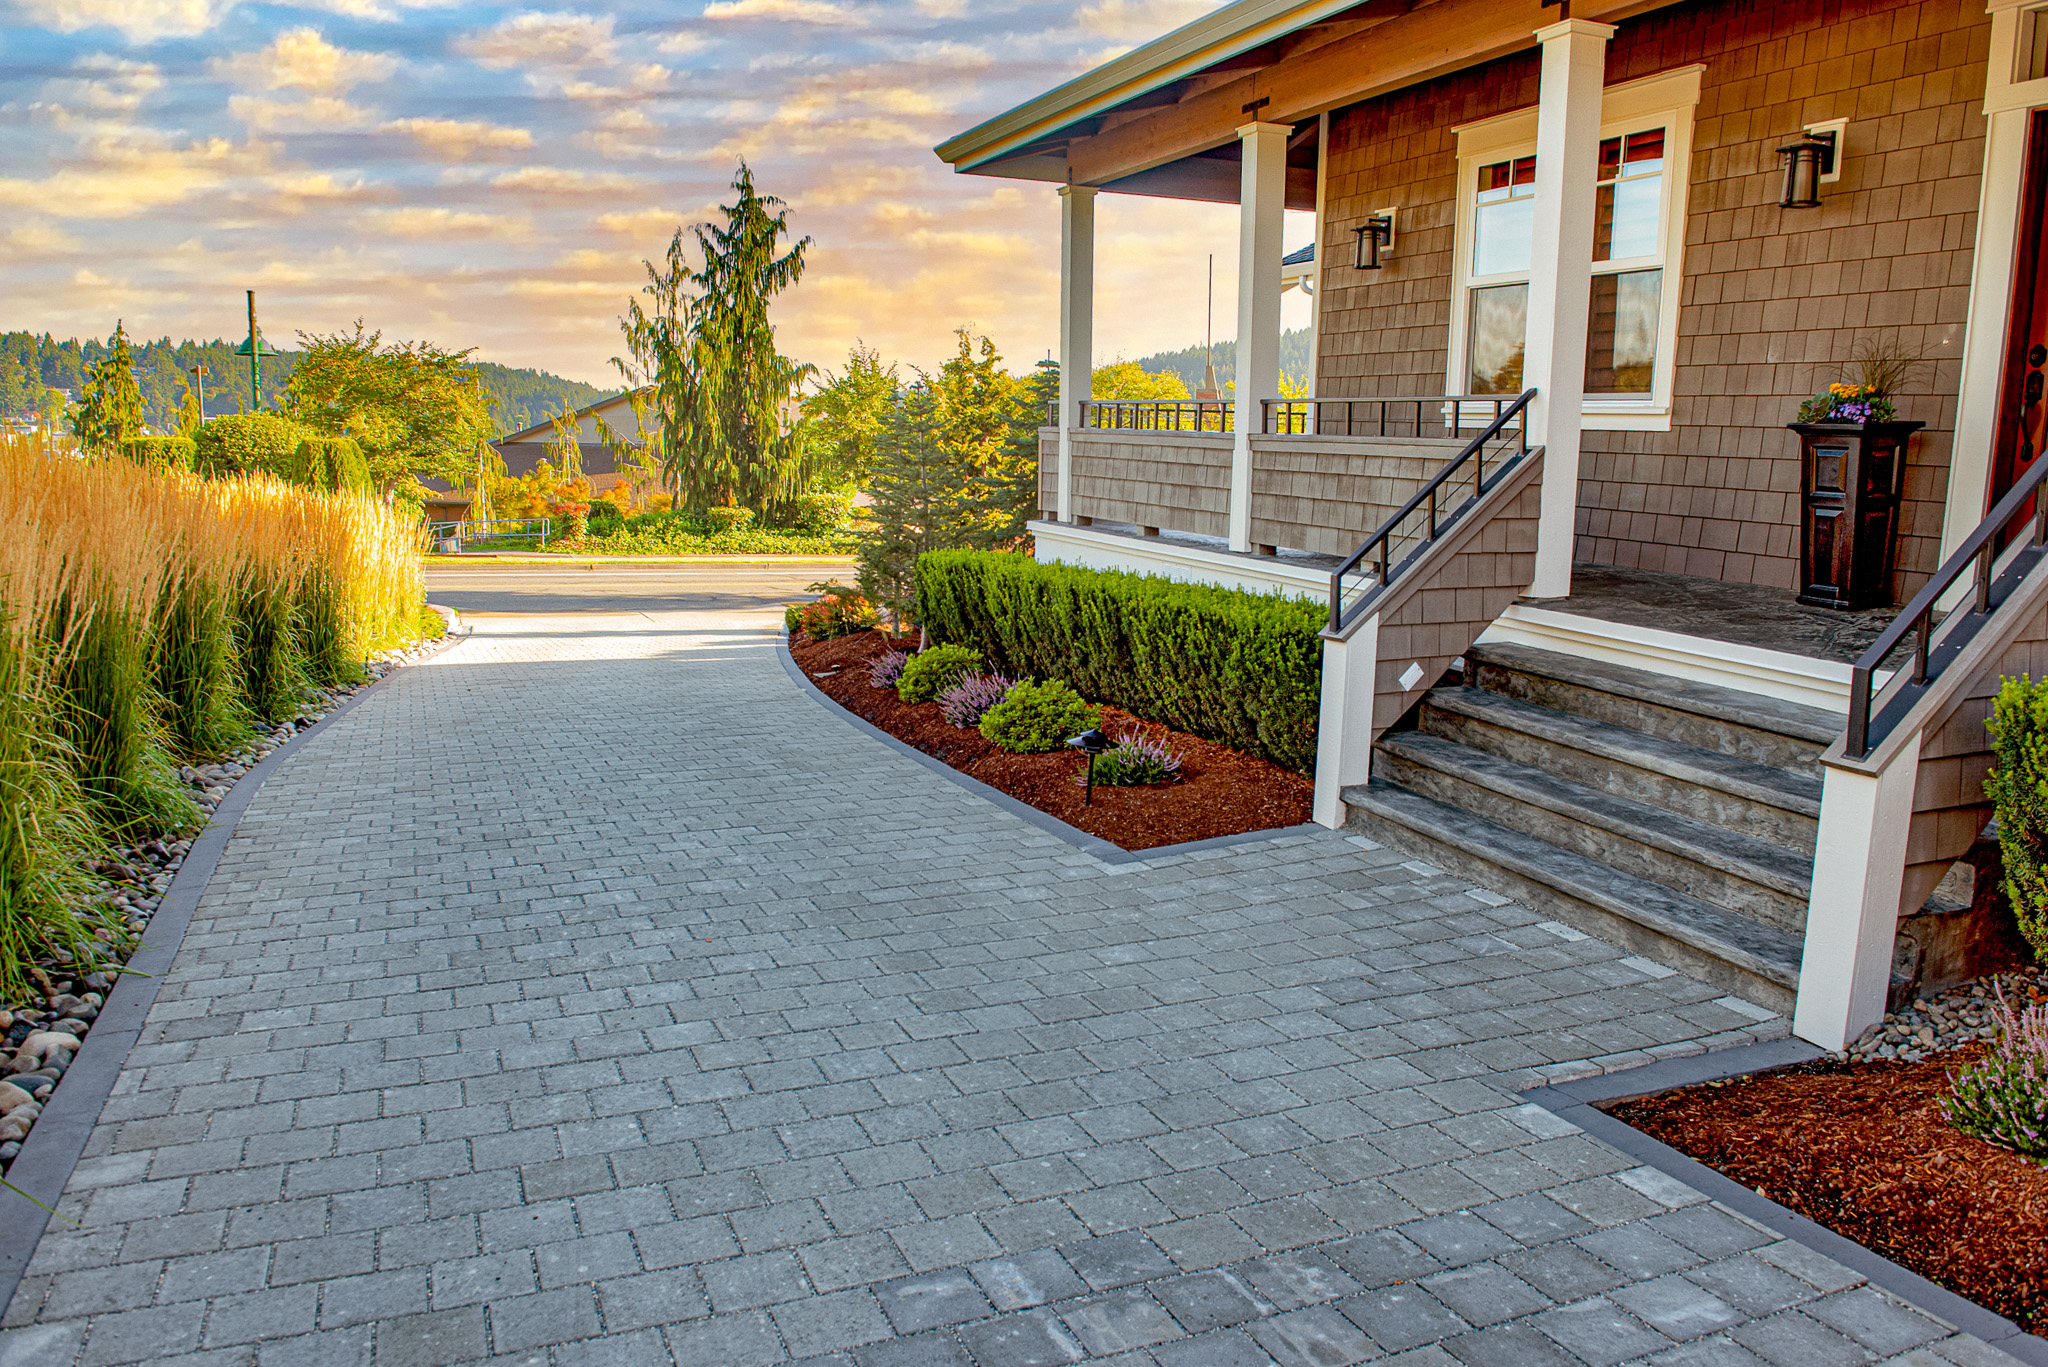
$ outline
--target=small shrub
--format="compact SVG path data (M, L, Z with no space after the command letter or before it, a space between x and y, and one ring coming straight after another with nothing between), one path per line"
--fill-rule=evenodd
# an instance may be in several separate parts
M2040 961L2048 963L2048 679L2038 684L2024 675L2002 680L1989 725L1994 741L1994 767L1984 780L1984 790L1994 803L2007 888L2018 927Z
M1014 685L1013 681L1001 675L987 675L973 673L961 677L935 696L943 717L953 726L964 729L976 727L984 714L1003 700Z
M960 645L939 645L916 653L907 661L897 683L898 696L905 703L929 702L943 689L965 675L979 671L983 661L979 652Z
M802 532L821 535L841 530L852 518L856 493L851 489L840 491L826 491L801 494L790 500L783 517L789 527Z
M607 497L592 500L587 515L589 534L595 536L609 535L624 529L625 519L618 505Z
M818 600L797 609L796 627L817 640L830 639L873 627L879 619L874 606L856 594L828 592Z
M1163 738L1156 739L1133 729L1120 734L1114 747L1096 758L1094 768L1094 783L1098 786L1139 786L1178 781L1182 762L1181 756L1170 749ZM1085 785L1087 779L1085 769L1076 781Z
M745 507L732 506L707 508L702 517L714 533L736 532L750 527L754 521L754 511Z
M299 442L289 461L283 462L273 472L295 483L329 492L348 490L367 492L372 490L374 482L369 466L356 442L347 437L309 436Z
M189 438L177 436L144 436L125 440L121 444L122 455L138 464L161 468L165 467L187 470L194 469L196 457L195 443Z
M1096 712L1066 683L1056 679L1041 684L1028 680L1013 685L1004 700L982 716L979 726L982 735L1007 752L1016 753L1046 753L1063 746L1068 739L1095 724Z
M889 650L869 663L869 677L871 686L894 689L910 656L909 652L898 650Z
M1952 1097L1941 1104L1946 1119L1960 1131L2028 1157L2048 1159L2048 1005L2036 1005L2016 1013L2006 1002L1999 987L1995 1011L2001 1033L1991 1052L1954 1079Z
M301 442L312 435L297 423L278 415L262 413L244 413L219 416L202 424L194 433L196 468L211 478L263 470L288 478Z
M583 540L589 533L589 505L578 503L555 504L550 515L549 539L568 541Z

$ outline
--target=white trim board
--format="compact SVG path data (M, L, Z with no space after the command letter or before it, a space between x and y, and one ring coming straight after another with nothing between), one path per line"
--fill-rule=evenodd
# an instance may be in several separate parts
M1182 582L1211 584L1261 593L1277 592L1299 597L1328 598L1329 572L1312 567L1265 557L1257 558L1199 547L1178 540L1131 537L1046 521L1033 521L1027 525L1035 541L1035 558L1042 563L1062 563L1078 567L1154 575Z
M1478 638L1478 644L1518 644L1756 694L1847 715L1851 666L1746 645L1627 625L1525 604L1514 604ZM1880 671L1877 686L1890 675Z

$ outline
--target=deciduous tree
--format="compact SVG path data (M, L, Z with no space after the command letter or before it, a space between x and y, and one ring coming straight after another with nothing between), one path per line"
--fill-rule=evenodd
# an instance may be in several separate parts
M474 475L479 450L493 435L490 400L469 360L470 351L448 352L428 342L383 342L380 332L366 332L359 320L352 332L323 336L300 334L304 348L286 386L283 408L290 417L315 431L355 439L379 488L388 493L405 488L421 475L461 481Z

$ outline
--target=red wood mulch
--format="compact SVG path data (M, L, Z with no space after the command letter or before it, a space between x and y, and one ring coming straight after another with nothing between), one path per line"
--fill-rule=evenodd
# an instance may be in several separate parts
M1785 1206L2036 1333L2048 1330L2048 1168L1955 1130L1943 1120L1937 1102L1950 1094L1950 1077L1986 1047L1977 1045L1916 1063L1814 1063L1742 1079L1693 1086L1608 1107L1614 1116Z
M1074 781L1082 769L1082 757L1071 751L1032 755L1007 755L973 729L955 728L943 719L936 703L904 704L892 690L869 683L867 662L890 649L914 645L914 640L893 645L879 632L869 631L822 642L797 634L790 645L796 664L834 701L877 727L953 767L1071 825L1131 850L1306 823L1310 819L1313 789L1311 781L1260 759L1188 734L1145 723L1118 709L1103 706L1100 728L1112 737L1133 724L1165 739L1182 756L1182 782L1129 788L1096 787L1093 806L1083 806L1084 790Z

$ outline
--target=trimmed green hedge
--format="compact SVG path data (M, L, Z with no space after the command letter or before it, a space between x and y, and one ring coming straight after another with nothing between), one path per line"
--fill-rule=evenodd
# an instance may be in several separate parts
M296 483L330 492L345 490L369 492L374 488L370 469L356 442L347 437L309 436L299 441L289 461L281 463L273 472Z
M138 464L192 470L196 462L196 446L191 439L178 436L143 436L125 440L120 444L123 455Z
M926 553L918 562L918 615L932 639L979 648L991 669L1014 678L1066 679L1086 697L1262 757L1302 773L1314 771L1325 610L1320 603L1136 575L1043 564L1019 554L955 550Z

